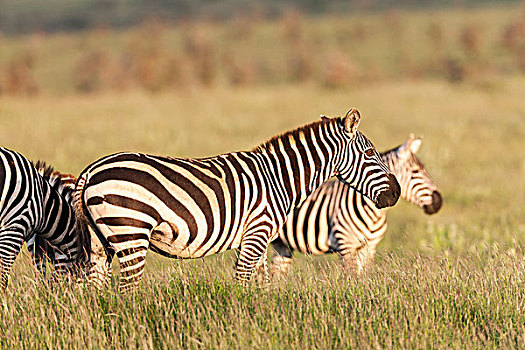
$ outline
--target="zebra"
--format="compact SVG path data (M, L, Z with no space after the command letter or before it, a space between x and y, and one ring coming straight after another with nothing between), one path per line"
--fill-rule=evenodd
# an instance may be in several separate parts
M29 250L38 269L45 272L46 255L50 258L54 265L57 273L76 273L82 270L89 259L89 243L86 236L82 236L83 231L76 231L76 219L73 205L74 177L56 172L51 167L40 161L34 164L22 155L6 148L0 147L0 290L5 290L7 286L11 267L21 249L23 243L27 242Z
M308 254L319 255L336 251L346 267L360 274L375 254L376 248L387 230L386 209L378 209L373 202L354 189L337 181L327 181L293 211L280 232L278 238L271 243L275 251L272 266L272 275L285 273L292 259L292 252L297 251ZM393 172L401 185L401 197L421 207L426 214L435 214L442 206L442 197L423 164L416 155L422 141L411 133L407 140L400 146L381 154L383 160Z
M254 270L263 267L268 282L268 273L266 252L270 241L274 239L292 207L298 204L327 179L335 175L343 182L364 192L380 207L395 205L400 193L400 187L395 177L383 162L371 142L357 130L361 117L357 109L352 109L342 118L329 118L322 116L321 120L274 137L251 151L229 153L209 158L193 159L166 157L137 153L118 153L101 158L90 165L80 174L75 190L75 207L78 217L84 219L93 238L89 279L96 285L107 282L112 258L116 254L120 264L120 291L127 291L141 280L147 249L172 258L198 258L240 247L235 274L235 279L243 284L248 282Z

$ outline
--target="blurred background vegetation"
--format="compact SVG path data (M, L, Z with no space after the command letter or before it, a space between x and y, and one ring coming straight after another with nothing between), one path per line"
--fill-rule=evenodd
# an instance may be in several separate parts
M436 79L454 83L469 82L490 88L496 78L525 74L525 4L521 1L436 1L432 0L284 1L120 1L98 0L72 1L0 0L0 94L19 95L78 93L140 89L154 92L198 87L251 86L265 86L279 84L312 84L327 88L343 88L356 85L380 83L386 81Z

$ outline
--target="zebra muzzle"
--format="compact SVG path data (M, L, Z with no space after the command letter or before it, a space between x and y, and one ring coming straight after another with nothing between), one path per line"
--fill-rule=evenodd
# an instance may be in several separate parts
M376 207L380 209L392 206L396 204L399 198L401 193L401 189L399 184L396 178L392 173L388 175L389 180L389 184L388 189L382 192L377 196L376 203Z
M433 214L437 213L440 209L442 205L442 198L441 194L437 191L434 191L432 195L432 203L428 205L424 205L423 208L426 214L430 215Z

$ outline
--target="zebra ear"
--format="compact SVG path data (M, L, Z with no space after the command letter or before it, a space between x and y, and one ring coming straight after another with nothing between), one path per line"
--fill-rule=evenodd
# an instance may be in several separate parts
M422 141L420 137L416 139L413 133L411 133L408 138L405 142L401 147L403 151L408 151L414 154L415 153L419 150Z
M345 117L344 124L347 131L353 134L357 131L360 121L361 117L360 114L357 109L350 109L347 113Z
M422 141L419 137L418 139L413 140L410 145L410 151L415 154L419 149L421 145Z

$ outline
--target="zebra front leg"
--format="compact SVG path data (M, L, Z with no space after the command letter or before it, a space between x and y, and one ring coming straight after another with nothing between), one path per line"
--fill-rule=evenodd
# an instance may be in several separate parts
M347 272L355 274L359 276L363 274L368 266L369 263L373 257L375 252L370 249L368 245L366 245L358 249L349 249L339 253L344 267Z
M281 238L278 238L271 243L275 251L272 261L272 266L270 270L271 277L277 276L277 277L285 275L291 263L292 259L292 252L290 248Z
M240 253L237 261L235 277L237 281L243 284L247 284L250 280L256 269L260 266L262 269L264 274L263 278L265 283L269 283L269 279L267 263L267 250L269 242L269 238L267 232L258 232L245 236L241 243Z
M369 267L371 262L373 261L375 254L375 247L370 246L372 245L367 244L360 249L356 251L357 257L356 255L357 273L360 275L367 271Z
M22 232L18 230L8 229L2 229L0 232L0 292L4 292L7 287L9 278L9 274L12 266L15 260L21 249L24 240L24 236Z

